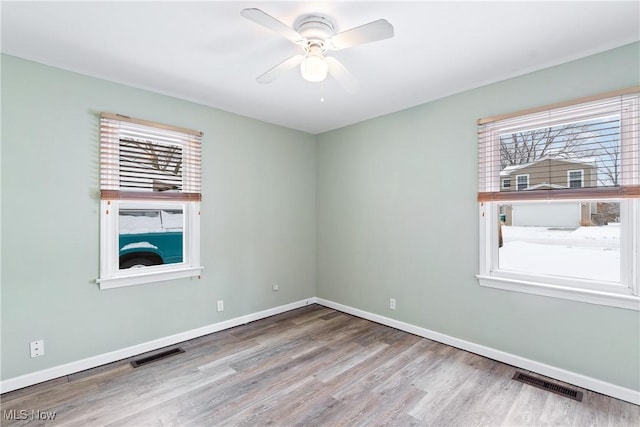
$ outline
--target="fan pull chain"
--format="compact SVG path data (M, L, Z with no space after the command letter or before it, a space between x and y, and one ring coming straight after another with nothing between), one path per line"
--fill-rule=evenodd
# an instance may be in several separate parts
M322 80L320 83L321 84L320 87L320 101L321 103L324 102L323 91L324 85Z

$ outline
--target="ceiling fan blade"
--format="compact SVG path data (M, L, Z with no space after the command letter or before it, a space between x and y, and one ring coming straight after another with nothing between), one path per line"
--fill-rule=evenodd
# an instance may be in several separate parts
M328 67L328 71L348 93L355 94L359 89L359 84L355 77L336 59L333 57L325 57Z
M267 14L261 10L256 8L246 8L239 13L244 17L266 28L279 34L294 43L299 44L303 43L304 39L300 34L293 29L272 16Z
M304 55L295 55L285 60L279 64L273 67L263 74L259 76L256 80L260 83L265 84L270 83L279 77L286 72L297 66L301 64L302 60L304 59Z
M329 47L334 50L339 50L362 44L385 39L390 38L394 36L394 28L386 19L381 19L334 35L329 40Z

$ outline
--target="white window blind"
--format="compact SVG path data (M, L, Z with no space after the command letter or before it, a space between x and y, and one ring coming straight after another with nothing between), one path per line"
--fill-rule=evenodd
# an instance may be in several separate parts
M484 201L590 198L640 198L640 156L638 119L640 115L640 98L637 87L613 95L572 104L494 118L478 120L479 154L478 201ZM573 186L568 178L569 171L582 170L580 185L576 181ZM500 183L510 179L516 182L515 186L501 188ZM526 186L519 180L528 175Z
M167 199L192 201L201 199L201 132L184 129L109 113L102 113L100 124L100 180L101 200L126 199Z

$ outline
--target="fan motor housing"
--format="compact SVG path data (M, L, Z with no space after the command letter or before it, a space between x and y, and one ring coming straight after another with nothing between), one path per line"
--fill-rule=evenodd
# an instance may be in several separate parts
M331 19L325 16L317 14L303 15L295 21L295 30L309 41L315 40L324 42L325 41L334 34L335 27Z

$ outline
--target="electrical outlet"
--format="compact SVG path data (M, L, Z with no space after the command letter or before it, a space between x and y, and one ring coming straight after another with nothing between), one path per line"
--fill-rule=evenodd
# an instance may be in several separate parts
M219 300L218 302L217 300L217 311L219 312L224 310L224 302L223 300Z
M31 358L39 357L44 355L44 340L39 340L30 343L30 352Z
M396 300L394 298L390 298L389 303L389 308L393 310L397 309L396 308Z
M272 287L272 291L278 291L279 289L279 285L275 284Z

